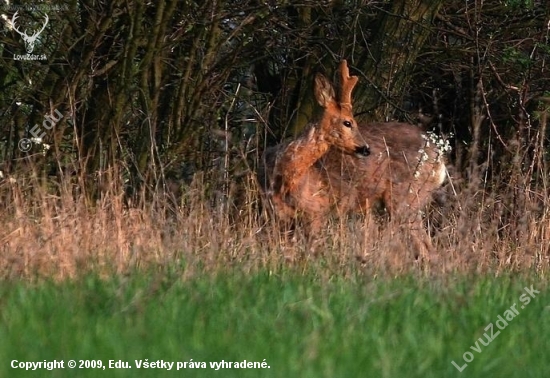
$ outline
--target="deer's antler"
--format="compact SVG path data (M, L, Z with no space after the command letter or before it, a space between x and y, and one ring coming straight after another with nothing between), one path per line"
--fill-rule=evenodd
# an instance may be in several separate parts
M349 69L347 65L347 60L342 60L340 64L341 83L340 104L342 106L348 106L351 108L352 105L351 94L354 88L358 81L358 76L349 76Z
M39 35L45 28L47 25L49 21L49 18L47 14L45 14L45 22L41 29L35 33L34 32L33 37L35 37Z
M18 10L13 16L11 21L12 27L16 32L23 36L24 36L29 39L32 39L36 37L44 30L47 25L49 21L49 18L47 14L45 14L45 22L41 29L33 34L31 37L26 34L26 30L25 32L21 32L16 26L15 22L18 18Z
M26 33L24 32L22 32L16 27L15 22L18 18L18 11L16 11L12 18L11 23L12 28L19 34L22 35L26 35Z

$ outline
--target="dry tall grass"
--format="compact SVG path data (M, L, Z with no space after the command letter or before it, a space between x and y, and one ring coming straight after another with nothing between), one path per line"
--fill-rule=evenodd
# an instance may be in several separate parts
M114 180L92 206L86 203L85 196L77 190L79 183L66 179L53 189L45 179L28 177L5 177L0 184L0 221L3 225L0 235L0 277L33 279L41 277L60 279L75 277L92 271L103 275L124 274L143 268L172 266L180 267L183 275L219 270L234 266L250 271L265 267L275 271L281 267L291 266L300 269L313 265L322 266L326 275L363 272L374 275L418 272L425 273L475 272L534 271L544 274L549 266L550 223L549 196L541 191L527 190L507 180L507 185L495 181L491 190L480 180L466 184L457 180L451 180L442 205L432 207L426 218L439 259L436 265L427 266L415 261L408 242L397 223L380 224L368 219L333 219L319 236L321 246L312 254L300 236L293 242L279 231L262 206L253 172L249 172L234 192L239 194L239 201L211 199L202 176L196 175L192 183L183 188L183 195L176 197L160 191L154 195L141 195L137 204L126 201L120 180Z

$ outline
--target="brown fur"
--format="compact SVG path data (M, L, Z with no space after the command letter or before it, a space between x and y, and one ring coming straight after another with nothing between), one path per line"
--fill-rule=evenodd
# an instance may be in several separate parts
M399 218L406 224L418 253L424 255L431 254L431 240L423 228L419 212L431 198L432 192L441 186L446 173L442 153L420 128L406 123L374 123L357 126L351 111L351 90L356 80L350 85L343 84L341 102L335 102L332 86L318 77L315 92L317 100L326 109L320 123L309 125L301 135L293 141L273 147L265 152L260 180L277 216L286 223L299 217L304 221L308 234L313 235L318 232L332 211L341 216L357 212L369 214L374 206L385 209L392 218ZM343 77L350 75L344 62L341 67ZM343 119L353 123L351 128L342 126ZM363 156L357 157L357 151L362 151ZM369 150L370 156L366 157L365 149Z
M404 123L373 123L360 126L360 131L369 143L371 154L367 159L358 159L331 149L317 162L315 169L323 172L331 193L335 196L335 201L349 203L351 207L349 211L365 211L369 207L367 203L381 202L389 213L401 212L410 209L415 213L422 208L430 201L432 192L441 186L442 172L445 168L442 154L433 143L423 137L424 133L416 126Z
M371 154L367 159L358 159L331 149L317 162L314 169L321 173L321 178L324 182L331 197L331 202L338 207L340 214L359 212L365 214L370 213L373 208L385 209L386 213L401 222L411 237L418 255L434 257L430 238L423 227L420 212L432 199L432 193L442 185L446 174L444 159L440 150L420 128L411 124L395 123L375 123L360 125L359 129L364 137L369 143Z
M316 230L321 226L330 207L330 199L325 180L322 179L321 172L313 166L331 147L346 154L359 154L364 156L368 154L368 148L353 116L351 102L351 92L358 79L354 76L350 77L346 61L340 64L341 82L341 99L337 102L334 89L330 82L322 75L316 75L314 90L317 101L324 109L323 116L318 123L308 125L302 133L294 140L267 150L264 155L263 168L260 172L259 179L278 217L285 222L291 222L300 212L306 222L310 223L309 229Z

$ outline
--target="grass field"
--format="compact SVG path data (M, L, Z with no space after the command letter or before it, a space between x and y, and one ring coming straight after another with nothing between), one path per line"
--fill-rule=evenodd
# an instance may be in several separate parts
M58 283L46 282L35 284L14 281L3 284L0 290L0 377L134 377L138 376L237 377L546 377L548 372L548 340L550 336L550 295L545 282L533 276L474 277L466 276L435 278L406 276L394 279L370 279L359 270L345 277L320 274L314 267L303 271L286 268L276 272L260 270L251 275L238 269L184 279L181 272L160 270L105 279L92 276ZM27 362L63 360L65 369L28 371L10 368L12 360ZM210 368L210 362L266 362L269 368L261 369ZM71 359L80 364L79 360L100 360L106 369L68 369L67 364ZM172 370L137 368L135 360L161 361L174 362ZM514 303L518 313L499 334L496 322ZM206 362L206 368L186 368L177 372L176 362ZM131 369L108 369L109 360L129 362ZM529 303L525 305L525 286L541 292L532 292ZM486 346L477 340L485 341L484 333L495 339ZM473 353L465 358L473 360L464 367L464 352ZM494 323L493 336L484 328ZM459 373L452 361L464 370Z
M3 182L5 205L0 212L0 377L271 377L534 377L547 377L549 368L550 304L548 288L550 209L548 198L521 196L522 202L515 201L514 192L493 194L483 191L478 186L466 187L427 217L439 259L435 265L415 260L400 224L391 221L383 227L363 219L332 220L317 238L321 247L311 251L303 238L291 243L263 213L253 186L242 192L244 207L223 206L208 196L207 183L196 180L178 201L158 195L129 206L116 185L91 206L84 196L75 196L70 182L55 196L42 189L41 183ZM26 371L25 363L55 361L63 361L64 369ZM210 363L245 362L270 368L212 368ZM142 367L158 360L174 363L171 370ZM128 363L129 369L109 369L110 363ZM68 368L69 360L76 360L77 368Z

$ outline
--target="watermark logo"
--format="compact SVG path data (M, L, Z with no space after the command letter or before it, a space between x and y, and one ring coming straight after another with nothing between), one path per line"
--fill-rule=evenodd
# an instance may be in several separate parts
M511 307L502 314L497 316L496 326L499 330L495 332L493 323L489 323L483 330L488 331L483 334L484 338L481 337L469 348L476 353L482 353L482 346L487 346L508 326L510 321L519 314L519 310L516 307L516 302ZM530 288L526 287L524 289L526 293L522 294L519 298L522 303L521 309L523 309L530 303L532 298L535 298L535 295L540 293L540 291L534 289L532 284ZM463 359L466 363L460 366L455 361L451 361L452 364L460 373L473 361L475 357L473 353L467 350L463 355Z
M48 24L49 18L47 14L45 14L45 20L41 28L35 32L31 35L28 35L26 30L23 32L18 28L16 23L18 16L19 11L16 11L11 20L11 25L14 31L21 35L24 41L27 54L25 55L20 55L14 54L14 60L45 60L46 58L45 54L39 55L32 54L34 50L36 41L45 28Z
M57 109L49 115L45 115L42 125L36 124L28 131L32 137L30 138L23 138L19 140L18 145L19 149L23 152L29 152L34 144L41 145L43 146L44 150L48 150L50 146L44 143L43 140L46 135L46 131L43 129L49 130L53 129L58 122L63 118L63 114ZM54 115L54 112L57 116L57 119Z

